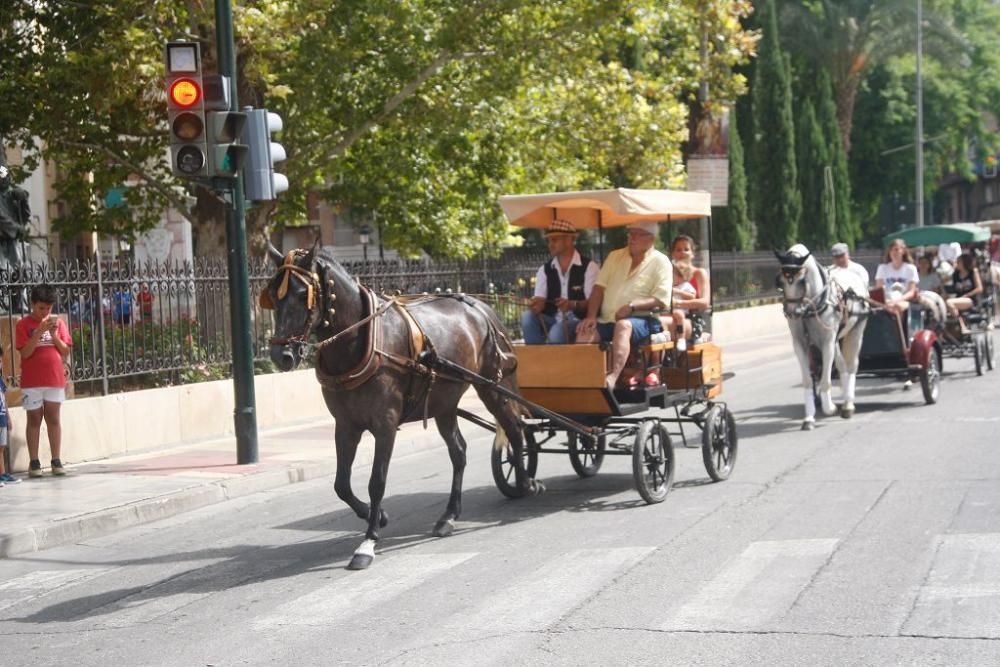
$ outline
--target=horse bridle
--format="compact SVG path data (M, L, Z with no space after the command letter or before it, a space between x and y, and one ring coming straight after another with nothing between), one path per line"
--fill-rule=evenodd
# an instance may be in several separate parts
M787 304L799 304L793 313L789 314L786 308L784 312L786 318L795 318L802 319L818 316L831 306L829 299L830 282L827 272L822 266L818 266L823 283L823 288L815 297L809 298L804 296L799 298L792 298L784 297L783 301ZM799 277L806 269L806 262L811 254L804 256L800 263L781 263L780 270L788 283L797 282L804 282L804 277Z
M304 254L303 250L291 250L285 256L284 261L274 276L283 275L276 294L278 300L284 299L288 292L291 280L295 279L305 285L307 293L306 300L306 312L302 332L296 335L281 337L272 337L268 340L270 345L287 345L291 343L297 343L304 344L315 323L317 312L317 298L321 293L321 288L319 276L315 271L303 268L295 264L295 258ZM259 304L264 309L275 309L269 287L261 292Z

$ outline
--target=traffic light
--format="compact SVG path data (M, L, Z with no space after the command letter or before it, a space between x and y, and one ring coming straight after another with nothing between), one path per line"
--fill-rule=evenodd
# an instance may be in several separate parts
M287 156L282 145L271 141L271 133L280 131L283 126L280 116L265 109L248 109L244 136L249 152L247 167L244 172L244 187L246 199L254 201L275 200L278 193L286 191L290 185L285 175L274 171L274 163L284 160Z
M230 77L217 74L206 74L203 78L206 116L207 175L212 177L235 179L246 160L248 148L240 142L246 121L246 113L230 111Z
M190 179L204 177L207 173L207 156L204 94L199 43L194 42L168 42L166 46L166 80L171 149L171 170L177 176Z

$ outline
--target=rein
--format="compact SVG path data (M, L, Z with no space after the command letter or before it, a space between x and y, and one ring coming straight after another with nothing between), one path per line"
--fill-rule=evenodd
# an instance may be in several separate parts
M784 309L784 314L787 319L805 319L818 316L827 310L832 304L830 300L830 286L831 282L825 269L821 266L817 265L823 284L822 290L815 297L802 297L795 299L785 297L783 301L787 304L801 304L791 313ZM782 273L785 273L786 266L782 266ZM800 272L805 270L804 266L799 269Z

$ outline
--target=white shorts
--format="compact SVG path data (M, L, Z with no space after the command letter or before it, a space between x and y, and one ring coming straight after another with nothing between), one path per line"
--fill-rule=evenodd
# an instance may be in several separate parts
M57 403L61 403L65 401L65 389L58 387L34 387L34 388L21 388L22 400L22 407L26 410L36 410L43 407L43 402Z

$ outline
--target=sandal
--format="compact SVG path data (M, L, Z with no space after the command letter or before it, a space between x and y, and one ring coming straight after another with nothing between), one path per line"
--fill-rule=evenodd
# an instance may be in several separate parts
M646 375L644 382L646 386L657 386L661 384L659 372L653 371Z

